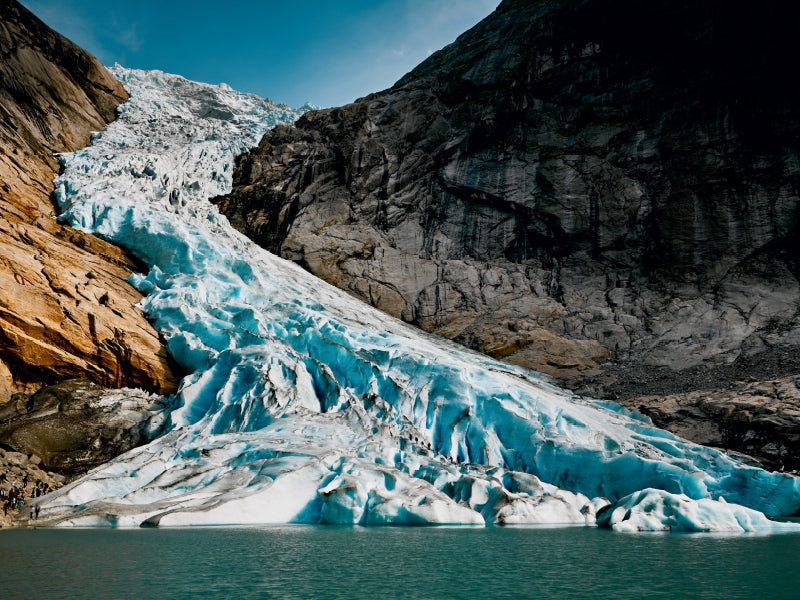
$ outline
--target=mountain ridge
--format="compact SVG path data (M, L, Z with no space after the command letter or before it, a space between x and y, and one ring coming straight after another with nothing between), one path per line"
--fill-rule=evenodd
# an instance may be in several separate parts
M471 352L384 315L251 243L206 201L229 188L235 158L278 122L294 122L299 113L257 97L155 71L145 72L114 66L111 71L132 93L114 122L93 137L88 148L65 156L54 196L65 222L125 245L147 271L130 277L135 288L146 295L140 306L154 322L185 376L173 399L124 390L111 393L71 380L5 406L0 413L0 436L45 442L40 454L79 472L87 468L84 453L61 443L72 434L107 451L94 457L105 463L34 503L45 526L102 526L119 527L292 522L342 524L476 524L567 523L604 526L620 530L791 531L798 525L767 520L800 510L800 479L789 474L768 472L735 455L696 445L653 427L648 420L613 403L582 398L549 385L532 372ZM391 233L408 246L418 241L436 268L429 318L448 308L446 283L454 274L485 301L507 294L512 299L543 266L549 277L514 309L548 310L561 302L563 319L576 302L569 287L570 252L619 269L629 248L606 245L590 212L587 234L579 212L520 233L505 220L494 228L490 220L506 211L533 221L558 198L555 183L567 185L560 171L535 177L537 202L525 213L528 163L506 147L494 158L512 122L490 118L491 96L458 109L478 134L456 135L448 108L455 96L412 82L412 99L372 97L370 106L319 111L302 118L299 129L283 127L263 139L258 152L273 154L279 141L281 159L311 148L311 160L301 166L299 186L318 191L341 178L378 191L368 209L375 236L354 240L336 217L344 197L319 196L338 248L395 269L413 292L416 267L385 244ZM467 206L468 221L430 203L419 241L397 208L411 208L416 178L396 165L423 166L443 145L444 153L430 187ZM71 430L75 411L80 419L121 421L112 440L103 422L90 432ZM400 121L399 154L390 154L380 131ZM792 396L797 385L776 385L776 390L753 386L753 398ZM48 425L36 419L57 413L61 447L47 446ZM724 404L683 397L665 400L730 413ZM235 161L255 182L264 173L263 164L246 158ZM544 326L532 336L507 312L507 331L543 339ZM498 252L513 268L512 278L491 261ZM624 291L641 280L615 278L612 289ZM575 56L587 60L601 52L582 46ZM3 451L2 460L21 465L24 457ZM375 272L388 291L392 291L388 270ZM586 140L566 140L565 148L591 146ZM502 10L526 9L525 3L507 2ZM571 159L561 166L575 170L587 165ZM791 427L789 415L781 414L776 426ZM343 146L324 149L331 138L345 140ZM788 338L791 327L767 332ZM597 210L615 198L601 195ZM40 456L29 456L28 465L42 464ZM579 343L560 355L578 354ZM513 56L505 45L497 58ZM479 75L494 80L496 68Z

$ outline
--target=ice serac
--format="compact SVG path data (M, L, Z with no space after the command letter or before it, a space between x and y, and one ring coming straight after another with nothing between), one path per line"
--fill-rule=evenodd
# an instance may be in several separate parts
M645 489L629 495L610 505L605 506L597 514L597 525L623 532L651 531L704 532L739 533L792 531L797 529L793 523L769 521L762 513L737 505L728 505L722 496L717 502L706 498L694 500L683 494L673 494L655 489Z
M228 191L235 156L256 142L267 128L296 119L299 113L226 87L194 83L174 75L113 68L132 96L116 121L95 138L91 147L64 157L66 169L57 184L57 196L67 218L76 226L120 242L148 266L150 272L133 277L136 286L147 294L143 306L166 340L168 349L186 372L163 436L100 467L42 501L42 515L50 524L124 526L265 523L431 524L594 523L599 508L650 487L702 501L709 511L729 509L717 497L771 515L791 514L800 508L800 480L789 475L755 469L721 452L681 440L618 406L580 398L546 384L528 370L501 363L417 330L316 279L295 264L268 253L234 230L206 198Z
M54 153L77 150L89 143L92 132L100 130L115 117L115 108L128 97L123 87L94 57L49 28L15 0L2 0L0 10L0 403L8 402L13 394L34 392L43 386L78 377L111 387L131 386L168 394L178 388L162 343L137 306L141 296L127 281L134 264L131 258L110 243L56 222L50 194L59 165Z
M485 20L430 57L392 86L345 106L307 113L294 128L275 128L238 164L232 193L217 201L231 223L260 244L390 314L492 356L559 378L560 384L587 395L631 399L634 406L648 406L648 396L716 390L737 398L735 411L748 421L745 382L772 380L800 373L800 288L798 212L800 181L800 94L782 66L795 54L793 24L800 19L800 4L763 4L736 12L723 0L505 0ZM797 432L756 426L753 433L768 438L758 446L730 437L730 446L789 469L800 467L789 451L777 457L773 443L794 445ZM697 412L697 423L726 427L716 415Z

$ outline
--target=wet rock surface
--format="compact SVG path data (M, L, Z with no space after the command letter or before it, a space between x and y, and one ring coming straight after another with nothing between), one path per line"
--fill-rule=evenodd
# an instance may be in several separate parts
M140 390L127 389L111 390L84 380L72 379L44 388L32 395L17 394L13 400L0 408L0 439L4 447L25 455L34 455L39 458L43 469L70 476L82 474L151 439L165 420L166 399Z
M0 201L0 403L7 402L13 393L31 391L69 377L83 377L107 386L133 386L164 393L175 391L177 384L160 339L136 305L142 296L126 281L135 264L122 250L97 238L57 223L49 196L58 164L53 152L75 151L89 143L92 131L99 131L115 117L115 107L127 98L127 93L96 59L50 29L15 1L4 1L0 9Z

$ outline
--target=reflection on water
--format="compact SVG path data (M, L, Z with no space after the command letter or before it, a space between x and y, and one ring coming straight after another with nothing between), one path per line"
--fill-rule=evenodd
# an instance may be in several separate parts
M744 536L657 534L620 534L592 528L382 528L286 526L242 529L209 528L125 530L12 530L0 532L0 591L4 598L165 598L184 599L206 597L305 599L309 598L352 599L404 598L408 599L525 598L647 598L770 599L800 597L800 535Z

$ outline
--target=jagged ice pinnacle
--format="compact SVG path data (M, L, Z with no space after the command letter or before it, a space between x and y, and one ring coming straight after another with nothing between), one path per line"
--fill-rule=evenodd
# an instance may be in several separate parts
M94 136L89 148L64 156L65 171L56 181L56 195L66 222L123 245L150 269L131 280L146 295L142 307L166 340L169 351L186 373L163 432L149 444L129 452L43 499L42 514L51 524L121 526L306 522L365 524L434 523L596 523L623 529L660 529L745 531L790 528L764 517L790 514L800 508L800 482L796 478L751 467L719 451L688 443L613 405L579 398L541 382L535 375L422 333L365 305L257 246L233 229L207 199L229 191L235 156L256 144L265 131L279 122L291 122L302 113L260 98L158 72L135 71L116 66L111 69L132 95L113 124Z

